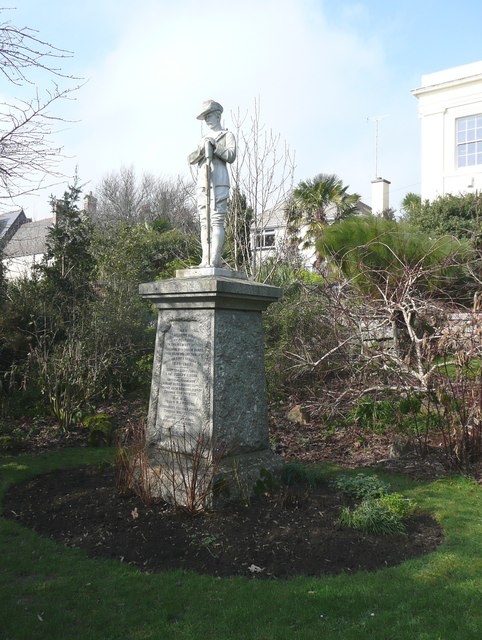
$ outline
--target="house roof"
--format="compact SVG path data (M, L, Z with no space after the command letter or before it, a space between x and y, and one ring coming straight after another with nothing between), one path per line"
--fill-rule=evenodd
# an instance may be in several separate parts
M22 224L13 236L7 243L3 250L3 258L6 259L24 256L37 255L45 253L47 246L46 242L48 231L54 223L54 218L49 218L45 219Z
M258 228L266 229L269 228L280 228L285 227L287 222L286 217L287 211L285 202L277 207L267 210L262 213L258 222ZM356 213L359 215L364 215L372 213L372 208L360 200L356 205ZM335 205L331 204L327 207L326 214L327 223L330 224L334 222L336 218L336 209Z
M9 231L15 226L18 226L27 220L23 211L24 210L18 210L18 211L0 214L0 245L3 240L7 241L10 235Z
M285 203L271 209L264 210L260 216L258 222L258 227L267 228L277 228L286 226L286 208Z

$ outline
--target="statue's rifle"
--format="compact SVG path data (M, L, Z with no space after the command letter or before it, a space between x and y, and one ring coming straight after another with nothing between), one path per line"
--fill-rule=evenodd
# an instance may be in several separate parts
M207 232L208 265L211 265L211 169L212 147L210 140L206 140L205 145L205 177L206 199L206 223L207 227L206 234Z

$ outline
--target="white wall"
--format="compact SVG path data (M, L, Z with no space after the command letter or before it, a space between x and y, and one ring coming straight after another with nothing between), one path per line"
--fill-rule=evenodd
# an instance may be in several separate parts
M286 224L285 226L271 227L275 235L275 242L274 246L261 248L256 248L256 244L254 230L251 234L251 245L253 249L253 253L256 252L256 256L253 256L253 260L258 265L270 258L280 258L285 255L291 240L288 235ZM308 270L313 270L316 260L316 249L311 241L308 247L304 246L308 230L308 226L302 226L299 232L299 237L303 239L298 246L298 252L301 258L301 262L304 268Z
M482 165L457 168L457 162L455 132L455 122L457 118L474 115L482 114L482 61L422 76L422 86L412 92L419 100L419 115L421 122L421 200L433 200L440 195L463 193L482 189Z
M33 255L16 257L2 260L5 270L5 275L8 280L13 280L23 278L30 278L32 274L32 268L34 264L39 264L43 258L43 254Z

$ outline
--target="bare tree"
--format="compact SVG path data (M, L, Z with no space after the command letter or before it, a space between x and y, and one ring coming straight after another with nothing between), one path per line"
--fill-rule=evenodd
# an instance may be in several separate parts
M159 218L169 221L172 226L187 232L193 231L196 227L194 199L193 194L194 186L179 177L175 179L164 179L145 173L138 178L133 167L122 167L119 171L108 174L101 181L96 191L98 199L98 215L97 222L102 225L112 225L123 221L129 224L136 224L142 222L152 222Z
M41 39L34 30L27 27L18 27L8 21L0 23L0 72L9 83L17 88L16 92L21 96L0 101L0 200L11 200L15 197L38 189L48 176L58 176L57 165L61 149L51 144L55 125L63 119L50 112L55 103L70 97L77 87L60 88L57 82L76 79L63 73L60 66L63 60L72 56L70 52L60 49ZM42 92L38 89L38 75L50 77L50 86ZM6 10L0 7L0 12Z
M229 223L236 234L246 237L245 230L245 214L249 211L252 231L255 239L263 231L269 218L269 212L283 209L293 186L294 172L294 155L286 142L282 141L280 134L276 134L262 123L259 100L255 100L253 113L241 115L239 111L232 115L238 146L237 158L232 168L233 187L232 192L239 196L231 210ZM252 252L246 244L242 250L246 255L236 258L238 263L243 262L253 277L258 275L260 266L256 250Z

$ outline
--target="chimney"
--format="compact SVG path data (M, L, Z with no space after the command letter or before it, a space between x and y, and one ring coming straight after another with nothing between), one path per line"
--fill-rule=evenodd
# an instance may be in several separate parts
M95 216L97 209L97 199L93 195L91 190L89 194L84 196L84 205L83 210L86 215L91 218Z
M380 216L385 211L389 209L389 189L390 181L382 178L377 178L372 181L372 214Z

